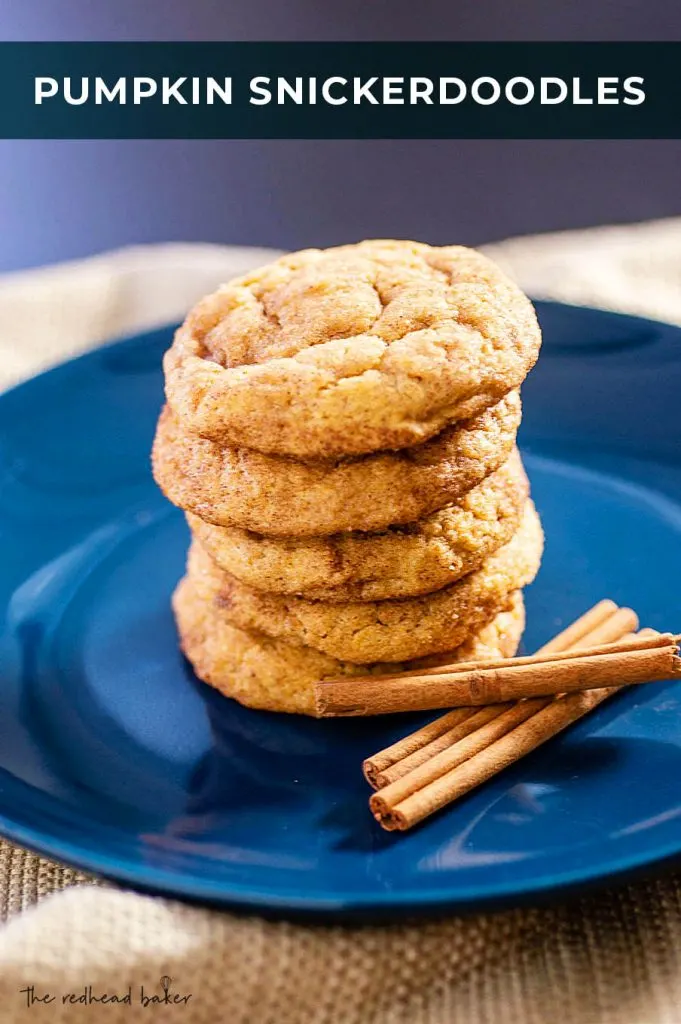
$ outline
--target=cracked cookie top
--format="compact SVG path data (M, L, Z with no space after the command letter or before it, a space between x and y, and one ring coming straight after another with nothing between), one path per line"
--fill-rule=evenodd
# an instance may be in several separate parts
M190 430L222 442L305 459L331 458L417 445L453 422L474 416L519 385L537 357L541 336L531 303L505 275L482 254L460 246L436 248L415 242L369 241L337 248L296 252L227 284L197 304L178 331L164 362L168 401Z

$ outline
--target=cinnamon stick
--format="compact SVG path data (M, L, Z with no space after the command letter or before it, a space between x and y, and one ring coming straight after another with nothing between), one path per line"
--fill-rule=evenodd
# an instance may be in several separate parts
M404 777L371 796L370 805L372 812L383 827L389 830L410 828L426 817L468 792L556 735L622 687L611 687L564 695L545 702L542 708L534 707L529 716L498 738L494 739L494 731L501 728L501 719L508 717L507 713L445 751L446 757L438 755ZM536 701L521 701L514 708L521 720L528 705L536 705ZM656 635L653 630L641 630L640 639L654 639Z
M316 712L319 717L379 714L467 705L484 705L518 699L670 679L681 671L677 639L671 634L660 634L654 637L637 638L615 645L604 645L575 652L565 652L479 664L465 663L451 670L412 675L373 677L332 680L317 683L315 688Z
M364 761L363 770L368 782L376 789L387 785L443 750L474 732L512 708L514 704L509 702L480 708L464 708L453 711L394 745L398 753L395 761L390 761L392 747ZM459 713L463 713L464 717L458 721L453 717ZM440 729L451 721L454 723L450 728Z
M371 809L384 828L404 830L411 827L447 804L452 802L536 748L542 743L554 736L592 709L609 694L603 690L594 690L572 695L571 701L559 697L527 720L524 725L485 747L472 757L435 779L431 784L412 794L393 807L387 806L385 793L374 793L370 800Z
M376 789L386 785L428 760L432 756L484 724L502 715L511 705L493 705L487 709L461 708L444 715L364 761L363 770L368 782ZM613 601L607 599L598 603L537 651L536 655L609 643L621 639L638 628L638 617L631 608L619 608ZM536 711L546 703L543 699L537 699Z
M584 646L583 642L585 637L590 639L589 647L602 641L593 639L593 632L605 623L610 622L618 612L629 612L634 615L630 609L619 608L615 602L609 599L603 599L536 651L536 655L576 649L577 645ZM614 639L621 639L617 635Z
M616 610L609 619L595 626L589 634L575 644L572 649L582 650L587 646L592 646L622 642L636 635L640 637L652 637L658 635L654 630L648 629L638 630L639 622L638 616L631 608L621 607ZM546 644L537 654L546 652Z
M489 721L471 734L431 757L423 763L378 791L370 798L370 806L375 816L382 818L388 816L391 808L425 787L489 746L512 730L539 712L538 701L518 701L503 714ZM553 696L541 699L544 707L553 701Z
M625 607L619 607L609 599L604 599L598 603L540 648L532 656L527 656L533 660L540 655L564 652L586 646L597 646L621 638L626 632L634 632L638 624L638 618L632 609ZM495 659L465 663L459 662L439 665L428 669L413 670L397 673L399 677L438 674L454 671L459 671L467 666L475 665L479 667L494 666L504 662L520 662L519 656L508 659ZM591 641L586 645L582 642L585 638Z

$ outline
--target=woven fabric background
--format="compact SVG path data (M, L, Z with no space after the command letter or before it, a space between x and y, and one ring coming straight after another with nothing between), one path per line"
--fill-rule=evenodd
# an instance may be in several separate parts
M669 872L543 908L371 927L340 927L271 921L222 913L124 891L4 843L0 843L0 962L0 1021L99 1021L176 1020L192 1024L484 1024L542 1024L558 1017L562 1024L663 1024L681 1021L681 874ZM185 245L129 250L70 265L7 276L0 284L0 388L106 338L178 318L189 304L220 281L267 258L264 251ZM641 313L681 323L681 220L514 240L487 248L532 294ZM69 997L87 996L129 995L130 1003L73 1003ZM176 1005L145 1005L143 997L176 994ZM37 1001L29 1007L30 985Z

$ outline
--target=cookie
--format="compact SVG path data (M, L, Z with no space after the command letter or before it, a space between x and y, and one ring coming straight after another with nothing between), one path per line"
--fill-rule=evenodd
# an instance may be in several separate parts
M478 484L510 456L521 416L520 396L515 391L476 418L454 426L417 448L326 463L302 463L241 448L225 447L186 431L168 407L161 413L152 455L155 479L171 502L217 525L241 528L273 536L316 536L352 530L370 531L415 521L445 506Z
M189 430L222 443L303 459L335 458L418 445L456 421L475 416L519 386L537 358L541 337L532 304L495 264L477 251L458 246L436 248L420 243L387 240L295 253L235 280L199 302L177 332L164 361L167 400Z
M394 663L359 665L339 661L311 648L241 629L225 621L222 607L197 592L191 580L185 576L176 590L173 603L182 649L200 679L243 704L258 709L314 715L313 686L317 680L342 676L386 674L460 660L478 660L514 656L524 628L524 606L520 591L510 595L508 606L457 649L441 656L398 665Z
M269 537L248 531L212 525L189 513L187 517L191 532L220 567L242 582L270 593L301 595L308 599L333 602L370 601L416 596L439 590L479 567L488 556L509 541L519 526L529 487L518 451L499 469L451 505L407 526L389 528L380 533L351 532L313 538Z
M222 606L225 620L237 626L317 649L337 659L358 663L408 660L453 649L507 605L509 593L531 582L539 568L543 538L540 524L532 503L528 501L520 528L509 543L490 556L477 571L435 593L416 598L336 604L266 593L247 586L217 567L196 540L190 549L187 571L197 590Z

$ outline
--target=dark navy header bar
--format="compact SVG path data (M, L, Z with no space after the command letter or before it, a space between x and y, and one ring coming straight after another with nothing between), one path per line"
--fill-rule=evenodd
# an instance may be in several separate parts
M0 43L0 138L676 138L681 136L681 43Z

